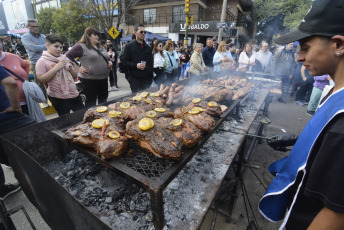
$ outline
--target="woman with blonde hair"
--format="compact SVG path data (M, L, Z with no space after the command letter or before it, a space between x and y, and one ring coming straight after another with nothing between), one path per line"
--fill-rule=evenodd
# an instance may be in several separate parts
M91 27L86 27L84 34L78 43L72 47L72 49L65 54L70 60L74 61L75 58L79 58L82 67L74 66L80 74L80 78L83 90L83 95L84 93L86 97L85 104L86 107L90 107L96 104L98 98L98 104L106 102L108 95L108 78L109 72L112 67L112 63L109 59L108 53L104 47L100 44L99 39L100 33L95 29Z
M178 65L179 57L175 50L174 49L173 42L170 40L168 40L167 42L166 40L164 54L167 65L166 66L165 72L167 80L168 83L172 83L178 81Z
M233 61L233 58L230 51L228 49L227 51L227 46L225 41L221 41L215 54L213 58L214 70L214 72L228 71L231 70L232 65Z
M253 48L251 43L246 43L244 49L243 53L242 51L239 57L239 71L245 71L243 72L250 71L251 71L251 66L255 66L255 53L253 53Z
M191 66L189 71L191 77L198 76L202 73L206 71L206 67L202 56L202 44L200 43L194 43L193 48L193 53L190 60L190 66Z

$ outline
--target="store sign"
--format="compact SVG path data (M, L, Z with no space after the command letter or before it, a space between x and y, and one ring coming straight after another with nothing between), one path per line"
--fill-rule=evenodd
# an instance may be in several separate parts
M202 22L194 22L194 24L188 26L188 31L191 32L218 32L218 30L216 27L216 21L206 21ZM174 33L185 32L186 28L186 27L185 23L171 23L169 26L169 31L170 33Z

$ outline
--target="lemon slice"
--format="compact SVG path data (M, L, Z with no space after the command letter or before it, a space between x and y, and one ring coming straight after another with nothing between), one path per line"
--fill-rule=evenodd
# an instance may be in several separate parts
M141 93L140 92L140 96L144 98L148 96L149 93L145 91Z
M150 93L150 96L153 97L159 97L159 93Z
M190 110L192 111L188 111L189 114L193 114L194 115L200 113L200 111Z
M184 105L182 108L182 112L185 113L189 112L188 111L188 110Z
M210 101L209 103L208 101L208 106L213 107L217 107L218 105L218 103L214 101Z
M169 123L174 126L178 126L182 124L182 119L178 118L179 119L174 119Z
M130 103L128 102L122 102L120 105L120 107L124 109L128 109L130 107Z
M142 97L140 96L136 96L132 98L134 102L135 101L141 101L142 99Z
M108 132L110 133L108 134L110 138L111 138L115 139L120 137L120 133L116 131L110 131L112 132Z
M153 104L153 101L150 99L145 99L145 102L149 104Z
M112 117L119 116L123 113L122 112L114 110L110 110L112 111L108 111L110 112L108 114Z
M192 110L195 111L203 112L205 110L201 107L193 107Z
M97 119L92 122L92 127L95 128L102 128L105 120L106 127L108 124L109 126L109 120L105 119Z
M108 108L105 106L100 106L98 107L97 107L96 111L100 113L107 111Z
M150 122L151 127L154 127L154 121L150 118L142 118L142 120L146 120Z
M167 110L164 108L155 108L154 110L157 112L165 112Z
M148 118L144 118L140 120L138 126L141 130L148 130L154 127L154 121L152 119Z
M194 103L199 103L201 100L201 98L196 98L191 101Z
M154 111L148 111L144 114L148 117L153 118L157 116L157 113Z

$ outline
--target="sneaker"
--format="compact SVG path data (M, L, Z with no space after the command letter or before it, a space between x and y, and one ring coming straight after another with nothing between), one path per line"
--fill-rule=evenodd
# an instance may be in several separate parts
M8 185L4 185L2 189L0 189L0 198L1 200L5 200L8 196L20 190L20 188L21 188L19 184L15 185L11 184L6 184Z
M117 91L119 89L117 87L113 86L109 88L109 91Z
M42 104L43 108L46 108L50 106L47 102L43 102Z
M304 104L304 102L300 101L295 101L294 104L301 106L305 105Z
M313 116L315 113L315 111L309 111L307 110L306 114L310 116Z
M286 104L286 101L282 98L278 98L278 100L277 98L278 102L280 102Z

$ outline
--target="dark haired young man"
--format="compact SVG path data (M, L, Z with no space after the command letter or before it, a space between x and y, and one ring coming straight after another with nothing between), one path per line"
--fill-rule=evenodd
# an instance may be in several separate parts
M318 229L335 230L344 229L344 123L344 0L315 0L310 10L304 18L298 29L276 39L275 42L281 44L287 44L296 40L300 42L301 48L298 55L297 61L302 62L312 76L330 75L336 84L325 98L321 101L318 109L301 134L288 157L280 160L271 165L269 170L276 175L260 202L259 207L262 214L271 221L278 221L285 218L280 229L302 230L307 229L311 230Z
M128 72L129 79L128 79L132 93L133 93L149 88L152 83L153 77L153 56L152 51L149 45L144 41L146 32L144 25L140 24L136 24L134 28L134 32L136 39L128 44L126 45L121 61L124 67Z

